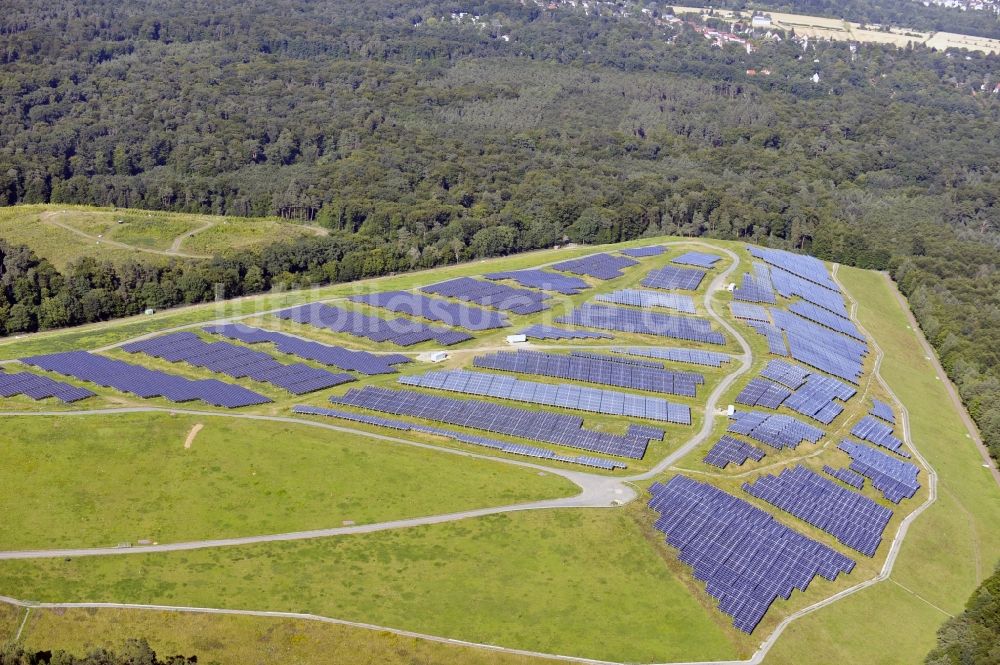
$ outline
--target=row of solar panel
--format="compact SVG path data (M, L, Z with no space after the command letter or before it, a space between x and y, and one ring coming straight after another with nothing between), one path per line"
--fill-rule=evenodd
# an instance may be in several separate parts
M439 298L431 298L421 294L398 290L350 296L350 301L443 323L450 326L463 328L474 331L488 330L510 326L509 322L504 314L486 309L464 305Z
M368 339L375 342L389 342L405 347L432 340L444 346L450 346L473 338L468 333L429 326L412 320L401 318L387 320L379 317L365 315L358 312L316 303L281 310L274 315L279 318Z
M635 417L664 421L679 424L691 424L691 415L689 406L670 403L662 399L567 384L556 385L516 379L511 377L461 370L447 370L400 377L401 384L497 398L604 414Z
M638 264L638 262L626 256L616 256L605 253L599 253L577 259L573 259L554 264L552 268L559 271L591 276L603 280L609 280L623 276L622 270Z
M711 323L708 319L697 317L687 317L601 305L586 303L566 315L555 320L559 323L607 330L674 338L722 345L726 342L722 334L711 329Z
M719 367L731 361L731 355L712 351L705 351L693 349L660 347L641 347L621 348L613 348L612 352L636 356L654 358L670 361L694 364L713 367Z
M696 313L694 300L690 296L670 293L662 293L657 291L637 289L622 289L596 296L597 301L643 308L656 307L661 307L691 314Z
M39 400L54 397L65 403L70 403L94 396L93 392L85 388L79 387L41 375L37 375L29 372L18 372L8 373L0 369L0 396L5 398L17 395L23 395L34 400Z
M478 280L468 277L462 277L420 288L424 292L474 303L483 306L504 310L523 315L532 314L546 309L550 306L545 302L551 296L528 289L519 289L502 284Z
M522 270L488 273L483 276L487 279L496 281L503 280L512 280L525 287L560 293L566 295L575 295L590 287L585 280L563 274L537 269L526 269Z
M519 332L529 338L545 340L576 339L610 339L614 337L610 334L590 331L568 329L540 324L535 324Z

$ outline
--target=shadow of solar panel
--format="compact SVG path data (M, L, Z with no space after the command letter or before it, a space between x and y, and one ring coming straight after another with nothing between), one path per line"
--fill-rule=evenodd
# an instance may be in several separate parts
M561 293L567 295L575 295L590 287L583 279L558 273L545 271L537 269L488 273L483 276L488 280L512 280L525 287Z
M850 573L855 564L852 559L785 526L760 509L715 487L678 475L664 483L654 483L649 490L652 496L648 506L660 515L654 527L665 534L667 544L679 550L679 559L692 567L695 578L706 582L706 591L719 601L719 609L732 616L735 628L751 634L776 598L789 598L794 589L805 590L817 574L833 582L842 573Z
M882 535L893 514L891 510L860 494L842 487L798 464L796 467L783 469L777 476L769 475L760 476L752 483L743 483L743 490L803 520L836 538L839 542L869 557L874 555L882 539Z
M68 352L22 358L24 363L58 373L137 395L144 398L160 396L177 403L197 399L216 406L231 408L267 403L272 401L264 396L237 385L229 384L214 379L190 380L183 377L80 351Z
M583 428L583 420L576 416L526 410L475 400L445 398L407 390L396 390L367 386L361 389L351 389L343 396L330 398L331 402L397 415L409 415L534 441L552 443L622 457L642 459L649 441Z
M574 330L561 328L539 324L535 324L524 329L519 332L529 338L547 340L556 339L610 339L614 337L609 334L590 331Z

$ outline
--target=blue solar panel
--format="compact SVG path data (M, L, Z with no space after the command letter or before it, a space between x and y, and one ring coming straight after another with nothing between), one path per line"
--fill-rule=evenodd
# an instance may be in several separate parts
M406 415L542 442L640 460L644 456L649 440L632 435L617 435L584 428L582 419L577 416L521 409L478 400L453 399L406 390L396 390L367 386L361 389L351 389L342 397L331 397L330 402L396 415Z
M514 288L506 285L492 282L486 282L468 277L462 277L420 288L421 291L474 303L523 315L539 312L548 308L549 304L545 302L551 296L531 290Z
M704 351L692 349L660 347L633 347L631 348L613 348L613 352L642 357L657 358L670 361L682 362L714 367L719 367L723 364L731 361L731 355L712 351Z
M523 329L520 333L529 338L548 340L575 339L610 339L614 337L610 334L590 331L568 329L538 324Z
M704 382L704 376L689 372L677 372L659 368L636 366L617 362L614 356L600 356L594 353L586 357L519 350L515 352L500 352L474 357L473 365L482 368L560 378L667 394L695 396L698 384Z
M665 534L667 544L679 550L679 559L693 568L695 578L706 582L706 591L719 601L719 609L732 617L734 627L751 634L777 597L788 599L795 588L805 591L814 577L818 574L831 581L854 569L854 561L838 552L799 533L775 520L766 512L713 486L679 475L670 479L666 484L654 483L649 490L652 496L648 507L661 514L654 527Z
M160 396L175 402L182 402L198 399L216 406L232 408L267 403L270 399L240 386L226 383L214 379L194 380L82 351L73 351L20 359L24 363L68 376L110 387L145 398Z
M870 557L874 555L882 539L882 535L894 512L861 494L840 486L800 465L782 470L778 476L768 475L759 476L753 483L743 483L743 490L795 516L832 535L845 545Z
M579 278L558 273L545 271L536 269L488 273L483 276L488 280L513 280L522 286L569 295L575 295L590 287L587 282Z
M741 467L749 458L760 462L765 456L765 452L757 447L728 435L724 435L713 446L706 455L703 461L711 465L724 469L731 463Z
M327 409L297 404L293 409L294 413L305 415L316 415L330 417L403 431L421 432L454 439L461 442L485 447L507 453L536 458L575 464L607 470L623 469L627 466L619 461L589 456L569 456L561 455L547 449L524 445L448 429L415 424L400 420L360 414L342 410Z
M763 260L775 267L832 291L840 291L835 282L831 279L823 262L813 257L785 251L751 246L747 246L747 250L756 258Z
M736 411L731 417L732 421L728 428L729 432L743 435L778 449L795 448L804 441L815 443L822 437L823 431L818 428L782 414L771 414L753 411Z
M873 399L873 406L870 412L870 414L879 418L891 424L895 425L895 416L892 408L888 404L877 399Z
M621 253L631 257L638 258L661 255L666 251L666 247L662 245L652 245L648 246L625 249L621 250Z
M755 303L774 304L776 299L770 274L770 269L764 264L754 262L754 274L744 274L740 285L733 292L735 300Z
M738 319L742 319L748 321L755 321L765 323L770 323L770 317L767 310L762 306L741 302L735 301L730 304L733 316Z
M566 315L555 320L559 323L594 328L704 342L714 344L725 344L725 339L721 333L713 330L709 319L698 317L683 317L670 314L626 309L619 307L599 305L586 303Z
M472 336L464 332L429 326L409 319L397 318L388 320L318 303L313 303L278 311L275 315L279 318L364 338L377 342L390 342L404 347L432 340L442 345L447 346L471 339Z
M702 270L683 268L668 265L660 269L650 271L647 276L640 284L645 287L673 290L697 290L706 273Z
M234 378L249 378L276 386L294 394L302 394L338 385L355 380L352 374L334 373L299 363L284 366L268 354L224 342L206 342L192 332L176 332L124 345L122 349L129 353L143 353L172 362L184 361L195 366L226 374Z
M504 314L476 307L472 307L437 298L430 298L420 294L403 291L388 291L370 294L350 296L349 300L375 307L443 323L447 325L464 328L475 331L499 328L511 325Z
M400 384L473 395L486 396L548 406L553 406L590 412L690 424L690 409L686 405L672 404L663 399L566 384L555 385L517 379L507 376L462 370L429 371L421 375L409 375L398 378ZM672 420L672 416L679 413L684 416L678 421Z
M850 469L868 478L872 484L888 500L898 504L902 499L911 498L921 486L917 480L919 467L862 444L845 439L837 447L848 454L852 459Z
M903 448L903 442L893 435L893 428L869 416L865 416L850 430L853 436L877 445L909 459L910 455Z
M596 296L595 300L599 301L645 308L654 307L662 307L692 314L696 312L695 303L691 296L638 289L622 289Z
M672 263L695 266L703 268L710 268L722 258L714 254L692 251L681 255L672 259Z
M863 489L864 485L864 476L848 468L834 468L824 464L823 469L825 473L859 490Z
M8 373L0 369L0 397L11 397L17 395L23 395L34 400L39 400L54 397L65 403L70 403L91 397L95 395L92 391L40 375L33 374L29 372L20 372Z
M623 276L622 269L639 264L636 260L623 256L615 256L605 253L601 253L553 264L552 269L568 273L587 275L603 280L609 280Z

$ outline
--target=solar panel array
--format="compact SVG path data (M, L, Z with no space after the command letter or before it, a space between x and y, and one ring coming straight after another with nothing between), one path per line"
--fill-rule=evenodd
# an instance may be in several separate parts
M176 332L124 345L121 349L129 353L142 353L174 363L181 361L235 378L248 378L276 386L294 394L303 394L356 380L353 375L345 373L334 373L300 363L284 365L268 354L225 342L206 342L192 332Z
M788 348L784 334L781 330L773 325L753 322L749 322L756 332L765 336L768 345L769 351L772 355L788 356Z
M622 289L596 296L595 300L599 301L644 308L653 307L662 307L692 314L696 313L695 304L691 296L638 289Z
M545 271L538 269L527 269L523 270L488 273L483 276L488 280L514 280L522 286L560 293L567 295L575 295L590 287L585 281L579 278L557 273Z
M625 249L621 250L621 253L631 257L638 258L660 255L667 251L666 247L662 245L651 245L649 246Z
M652 360L624 357L588 351L571 351L570 355L575 357L596 359L605 362L613 362L621 364L652 368L661 370L664 369L663 363ZM689 377L697 384L704 384L704 379L703 375L692 372L679 372Z
M864 342L865 337L851 320L834 314L827 310L800 299L791 304L788 309L793 313L840 333Z
M480 305L508 311L524 315L546 310L549 306L545 301L551 297L533 290L516 288L492 282L486 282L468 277L460 277L455 279L420 288L421 291L474 303Z
M70 403L94 396L95 393L85 388L75 386L46 376L38 375L28 372L18 372L8 373L0 369L0 396L5 398L17 395L23 395L34 400L39 400L54 397L65 403Z
M864 485L864 476L848 468L834 468L824 464L823 469L825 473L859 490L863 489Z
M822 437L823 431L811 425L802 422L792 417L781 414L770 414L753 411L736 411L731 417L732 421L729 426L727 432L744 435L779 450L787 448L795 449L802 441L809 441L815 444Z
M574 330L538 324L527 327L519 333L529 338L546 340L575 339L610 339L614 337L610 334L592 331Z
M616 435L583 428L583 418L566 414L559 414L499 405L477 400L453 399L406 390L396 390L367 386L360 389L352 388L342 397L331 397L330 402L396 415L406 415L542 442L635 459L642 459L649 443L648 439L631 435Z
M911 456L903 449L903 442L893 435L893 428L880 421L868 416L863 416L851 431L852 435L908 458Z
M146 398L161 396L173 402L184 402L197 399L216 406L234 408L266 403L272 401L266 397L243 387L214 379L194 380L82 351L72 351L60 353L22 358L21 362L46 370L88 381Z
M734 627L751 634L778 596L788 600L794 588L804 591L817 574L833 582L841 572L849 573L855 565L853 560L825 545L809 538L775 520L766 512L713 486L679 475L664 483L653 483L649 507L660 514L654 527L665 534L667 543L680 551L679 560L693 567L695 578L706 582L706 591L719 601L719 609L732 617Z
M616 362L610 356L604 358L544 353L535 351L519 350L515 352L502 351L475 357L472 364L476 367L567 379L667 394L694 396L699 382L704 382L703 377L687 372L676 372L660 368L633 366Z
M660 269L650 271L640 284L645 287L672 290L697 290L706 273L702 270L683 268L668 265Z
M732 313L735 318L750 321L755 321L765 323L770 323L770 317L767 310L763 307L758 305L742 302L735 301L730 304Z
M420 294L397 290L350 296L349 300L375 307L443 323L453 326L475 331L494 329L508 326L509 322L504 314L477 307L472 307L436 298L431 298Z
M375 342L389 342L405 347L432 340L442 345L447 346L471 339L472 336L464 332L435 327L404 318L386 319L336 307L313 303L280 311L275 314L279 318L368 339Z
M762 475L752 483L744 483L742 487L744 491L807 522L817 528L835 537L839 542L869 557L873 556L881 542L883 533L893 514L891 510L857 492L844 488L801 465L784 469L777 475Z
M735 300L754 303L774 304L776 300L769 269L764 263L753 263L754 274L747 273L743 275L740 286L735 289L733 293Z
M640 437L652 440L658 440L662 441L665 435L665 430L646 424L630 424L627 429L627 435Z
M391 374L398 371L393 365L412 362L410 358L397 354L378 355L362 351L349 350L341 347L328 345L273 331L250 327L240 324L226 324L202 328L204 332L216 334L250 344L273 343L279 352L310 360L349 371L355 371L367 375Z
M761 376L786 386L792 389L796 389L802 386L811 373L810 371L798 366L782 360L775 359L770 361L766 367L761 371Z
M583 465L588 467L609 470L628 467L621 462L590 456L570 456L560 455L550 450L442 428L411 423L401 420L361 414L341 410L327 409L303 405L297 405L292 408L294 413L306 415L316 415L330 417L403 431L414 431L446 437L465 443L481 446L503 452L536 458Z
M788 251L750 246L746 249L756 258L760 259L782 270L830 290L839 291L837 285L831 278L825 266L822 261L812 256L797 254Z
M773 409L777 409L788 397L792 395L792 391L776 383L759 378L753 378L735 398L736 403L748 406L760 406Z
M570 314L556 319L558 323L625 332L675 338L721 345L726 342L722 334L711 330L711 323L708 319L697 317L681 317L675 315L625 309L618 307L585 303Z
M605 253L601 253L553 264L552 269L564 272L587 275L603 280L609 280L623 276L622 269L639 264L635 260L625 256L616 256Z
M611 350L615 352L635 356L655 358L671 361L688 363L714 367L720 367L724 363L731 362L731 357L727 354L711 351L704 351L691 349L660 347L634 347L630 348L615 348Z
M850 469L868 478L872 484L887 500L898 503L903 499L911 498L921 486L917 480L919 469L916 465L899 459L865 445L845 439L837 447L848 454L852 459Z
M770 312L775 325L786 333L791 356L800 362L856 384L863 373L864 358L868 351L866 343L845 336L780 309L772 308Z
M661 398L648 397L607 390L564 384L557 385L521 380L506 376L462 370L433 371L414 376L403 376L398 379L401 384L468 394L611 415L636 417L682 424L691 424L690 408L686 405L672 404Z
M759 462L765 457L765 453L762 449L728 435L723 435L720 439L708 452L703 461L711 465L724 469L730 462L741 467L749 458Z
M891 424L895 424L895 415L890 405L877 399L873 399L873 406L870 412L870 414L879 418Z
M713 254L691 251L674 258L670 260L673 263L696 266L704 268L710 268L722 258Z
M844 408L834 400L845 402L856 394L855 389L836 379L818 374L811 374L806 380L805 384L784 401L783 406L825 424L829 424L843 412Z

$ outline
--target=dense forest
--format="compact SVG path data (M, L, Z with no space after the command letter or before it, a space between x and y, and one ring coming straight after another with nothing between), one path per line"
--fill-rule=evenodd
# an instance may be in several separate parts
M125 641L122 649L116 652L103 649L96 649L84 656L76 656L64 651L29 651L19 646L12 644L0 648L0 665L188 665L199 662L196 656L187 657L176 655L162 659L158 658L145 639L130 639Z
M928 32L947 32L993 38L1000 38L1000 13L986 10L964 10L957 7L947 7L915 0L712 0L696 0L683 4L698 7L709 7L745 10L767 10L837 18L860 23L866 25L895 26Z
M945 622L938 632L937 647L927 656L926 665L995 665L1000 662L1000 568L991 577L986 579L974 593L968 602L963 613Z

